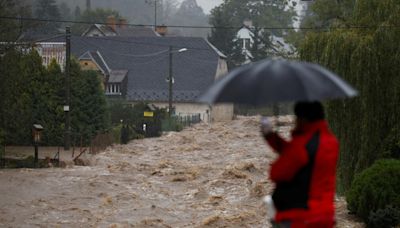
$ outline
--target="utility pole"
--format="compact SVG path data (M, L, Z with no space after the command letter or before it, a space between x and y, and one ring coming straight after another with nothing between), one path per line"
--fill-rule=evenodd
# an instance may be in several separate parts
M157 1L159 0L154 0L155 7L154 8L154 31L158 30L157 29Z
M70 39L71 41L70 27L66 27L66 56L65 75L66 103L64 107L64 111L66 115L65 122L65 139L64 150L69 150L70 148L70 97L70 48Z
M168 79L169 85L169 111L168 113L170 118L172 114L172 100L173 94L173 77L172 72L173 74L172 66L173 68L172 59L172 46L169 46L169 75Z

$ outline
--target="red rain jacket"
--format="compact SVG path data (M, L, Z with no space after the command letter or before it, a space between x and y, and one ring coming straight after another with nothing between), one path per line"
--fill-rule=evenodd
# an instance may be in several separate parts
M272 197L277 211L275 218L276 222L284 221L288 220L292 222L292 227L329 227L333 227L334 215L334 200L335 190L336 168L339 147L338 142L334 135L331 133L325 120L321 120L306 124L299 129L295 129L292 133L292 140L289 142L283 139L277 134L273 133L266 136L265 137L269 144L276 152L280 154L278 159L272 165L270 171L270 179L277 184ZM320 224L331 224L325 226ZM311 224L308 226L304 224Z

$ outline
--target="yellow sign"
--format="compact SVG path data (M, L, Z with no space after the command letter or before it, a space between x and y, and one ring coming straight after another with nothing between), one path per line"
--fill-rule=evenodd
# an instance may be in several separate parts
M152 112L144 112L144 117L153 117L154 115L154 113Z

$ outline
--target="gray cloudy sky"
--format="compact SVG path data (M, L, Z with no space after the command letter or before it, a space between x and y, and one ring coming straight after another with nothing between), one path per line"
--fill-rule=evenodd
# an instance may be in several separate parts
M197 0L197 3L202 7L205 12L206 13L208 14L209 13L211 9L220 4L224 1L221 0Z
M209 14L211 9L220 4L224 1L222 0L196 0L199 6L201 6L206 14ZM300 11L301 9L301 5L303 4L299 4L299 0L291 0L298 3L296 7L295 6L296 11ZM179 0L177 1L181 2L184 0Z
M220 4L224 1L222 0L196 0L199 6L203 8L204 12L207 14L209 14L211 9ZM179 0L179 2L181 2L184 0Z

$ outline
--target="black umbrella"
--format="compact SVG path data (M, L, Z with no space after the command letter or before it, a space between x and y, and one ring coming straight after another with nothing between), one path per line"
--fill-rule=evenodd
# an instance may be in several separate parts
M265 60L240 67L234 70L211 86L197 101L210 104L217 103L235 103L253 105L257 106L279 102L302 101L310 101L321 100L345 97L351 97L357 95L357 91L335 74L316 64L302 62L283 60Z

